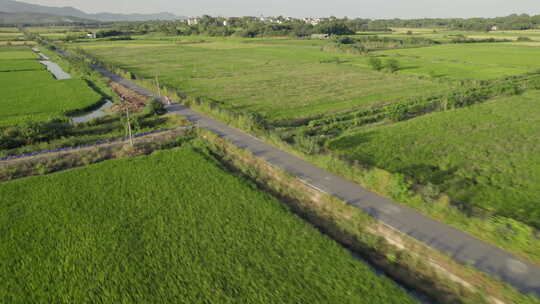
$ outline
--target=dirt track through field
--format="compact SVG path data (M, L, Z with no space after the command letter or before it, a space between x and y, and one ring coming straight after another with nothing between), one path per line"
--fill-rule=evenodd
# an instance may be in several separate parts
M174 104L167 107L169 112L182 115L200 127L212 131L240 148L250 152L257 157L300 178L308 184L315 188L337 197L369 214L386 225L456 259L463 264L469 265L494 276L511 285L525 294L533 294L540 298L540 267L517 257L497 247L493 246L473 237L462 231L428 217L408 207L399 204L370 191L341 177L332 174L318 167L262 141L242 131L219 122L203 114L194 111L182 105ZM130 82L95 65L93 68L112 80L144 96L151 98L157 97L149 91Z

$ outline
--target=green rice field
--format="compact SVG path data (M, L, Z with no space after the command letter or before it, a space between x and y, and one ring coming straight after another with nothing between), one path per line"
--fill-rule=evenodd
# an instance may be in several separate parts
M462 36L473 39L490 39L488 38L511 40L515 41L520 37L526 37L535 42L540 42L540 30L536 29L528 30L508 30L492 31L488 32L484 31L464 31L450 30L442 28L393 28L392 32L364 33L362 34L376 34L381 37L392 37L397 38L414 37L418 37L431 39L445 43L450 41L457 36ZM408 34L410 31L412 35Z
M24 36L17 28L7 27L0 27L0 41L9 41L20 40L24 40Z
M400 74L407 74L458 79L494 79L536 71L540 69L539 48L534 46L509 43L476 43L472 44L449 44L429 47L380 51L375 53L376 55L394 58L398 60L402 67Z
M4 41L17 40L24 39L24 37L22 33L10 33L0 32L0 41Z
M141 36L134 41L82 43L78 45L98 57L118 65L143 77L153 79L159 74L161 84L175 88L189 95L206 97L221 103L224 108L241 112L258 112L271 121L299 118L356 108L380 102L389 102L421 94L427 94L447 90L451 85L447 83L372 71L367 66L364 58L350 55L324 52L320 51L322 41L275 39L240 39L236 38L222 39L197 37L199 41L189 40L194 38L165 37L161 40L157 37L151 36L146 40Z
M150 156L104 162L86 167L44 176L27 178L0 184L0 293L5 303L386 303L412 303L417 302L389 280L376 274L366 265L355 259L344 249L293 214L273 197L259 190L252 184L227 172L214 160L201 155L188 145L174 150L158 152Z
M540 228L540 210L537 205L540 195L540 143L537 139L540 135L540 91L529 91L522 95L510 97L501 97L485 103L462 109L443 112L422 116L408 121L367 129L340 137L331 143L330 148L353 159L395 172L401 172L413 177L423 184L433 183L462 202L479 206L496 214L512 218Z
M0 51L0 88L0 126L13 125L26 120L46 120L62 116L70 112L87 108L100 102L101 96L92 90L83 79L56 80L37 60L37 56L27 47L2 47Z

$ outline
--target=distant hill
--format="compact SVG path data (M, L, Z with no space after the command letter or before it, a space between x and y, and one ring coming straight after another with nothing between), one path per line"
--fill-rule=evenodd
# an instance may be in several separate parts
M38 25L49 25L47 24L56 25L85 24L94 24L98 21L76 17L68 16L60 16L42 13L30 13L26 12L20 13L12 13L0 12L0 24L5 25L17 25L21 24Z
M0 0L0 11L7 13L35 13L52 15L57 16L67 16L80 18L89 20L93 20L105 22L122 21L137 21L160 20L173 20L182 18L170 13L146 14L124 14L102 13L92 14L86 13L78 9L71 7L53 7L31 4L18 1L8 0Z
M138 21L161 20L171 20L182 19L185 17L179 17L175 15L170 13L163 12L156 14L121 14L107 13L87 14L88 17L96 20L105 22L122 21Z

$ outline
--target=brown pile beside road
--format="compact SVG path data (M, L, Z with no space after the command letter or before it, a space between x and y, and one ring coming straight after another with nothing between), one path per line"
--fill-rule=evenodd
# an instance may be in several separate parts
M129 107L130 111L136 112L141 111L149 100L150 99L134 91L129 89L114 81L110 81L109 85L116 93L119 96L126 102ZM111 111L116 112L124 112L124 105L116 104L111 107Z

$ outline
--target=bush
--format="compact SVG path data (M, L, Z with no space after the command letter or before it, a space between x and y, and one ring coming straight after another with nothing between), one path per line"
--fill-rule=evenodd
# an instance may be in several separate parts
M157 99L154 99L150 101L146 107L149 114L154 115L162 115L166 113L167 111L165 108L165 106L161 101Z
M400 66L398 61L395 59L388 59L386 63L386 67L388 71L393 73L398 71L400 70Z
M372 69L378 71L382 70L384 66L383 65L382 61L377 57L370 57L368 61L368 63Z
M338 44L352 44L356 43L356 40L351 37L347 36L342 37L338 36L334 36L333 39L334 42Z
M43 129L41 124L37 122L31 121L26 121L17 125L18 130L20 138L25 141L26 144L32 144L37 141L41 140Z
M2 143L0 149L7 149L16 148L26 144L29 145L33 144L37 142L48 141L71 135L73 126L66 120L59 119L55 119L48 122L43 122L27 121L20 123L14 128L8 128L3 131L2 138Z
M41 128L42 132L41 137L46 140L50 140L59 138L71 135L72 125L68 121L59 119L55 119L43 124L42 124Z
M321 23L316 26L314 30L318 33L326 34L331 35L353 35L356 33L348 27L344 22L324 22L326 23Z
M391 120L395 122L400 121L407 119L408 115L408 108L406 105L402 104L396 104L392 106L391 106L388 112L388 116Z
M0 135L0 150L4 150L13 149L21 146L23 143L19 140L13 137L2 135Z
M517 38L517 41L520 42L527 42L532 41L532 39L528 37L522 36L521 36Z
M310 154L316 154L321 152L321 147L318 141L313 137L308 136L304 135L297 135L294 140L295 140L295 146L305 153Z

